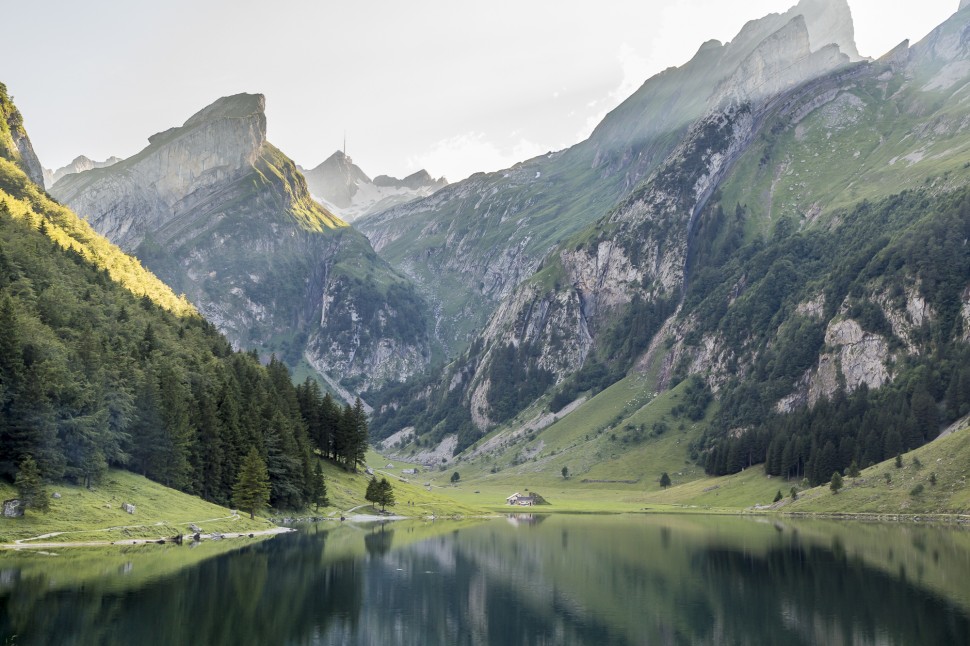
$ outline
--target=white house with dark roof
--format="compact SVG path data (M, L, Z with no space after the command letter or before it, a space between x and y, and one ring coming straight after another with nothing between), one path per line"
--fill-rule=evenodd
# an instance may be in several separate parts
M507 502L509 505L528 506L533 506L535 503L535 499L532 494L524 495L518 492L516 492L507 498Z

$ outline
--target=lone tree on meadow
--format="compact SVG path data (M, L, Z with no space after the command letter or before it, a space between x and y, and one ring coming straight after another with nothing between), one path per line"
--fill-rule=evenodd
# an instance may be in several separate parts
M368 484L364 499L374 504L381 504L381 511L384 511L387 505L393 505L395 502L395 495L391 485L386 478L382 478L379 482L373 475Z
M569 474L569 470L567 466L563 466L561 472L563 479L567 479Z
M15 479L15 485L24 508L31 508L45 513L49 511L50 503L46 488L39 468L32 456L26 455L20 463L18 472Z
M262 509L268 505L270 497L270 482L266 465L257 449L253 447L244 459L238 473L237 479L233 489L233 500L238 507L245 511L249 511L251 519L255 519L255 512Z
M670 477L667 472L663 472L660 478L660 486L665 489L671 486L672 482Z
M843 479L841 475L837 471L832 474L830 485L830 489L832 490L833 494L837 494L843 486Z
M450 478L450 482L454 484L458 482L460 480L460 476L459 472L455 471Z

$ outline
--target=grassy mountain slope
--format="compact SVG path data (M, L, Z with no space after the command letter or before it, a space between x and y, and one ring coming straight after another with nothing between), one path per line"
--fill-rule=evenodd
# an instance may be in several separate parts
M39 540L46 542L102 542L168 538L180 534L191 535L190 523L203 529L204 533L258 531L273 528L273 524L261 517L251 521L246 514L232 515L229 509L163 486L139 475L120 470L113 470L106 474L103 483L91 489L66 483L51 488L62 496L51 500L51 510L46 515L29 512L21 519L0 521L0 543L8 543L54 533ZM16 491L10 484L0 482L0 495L5 499L16 498ZM120 508L123 503L135 504L135 514L129 514Z

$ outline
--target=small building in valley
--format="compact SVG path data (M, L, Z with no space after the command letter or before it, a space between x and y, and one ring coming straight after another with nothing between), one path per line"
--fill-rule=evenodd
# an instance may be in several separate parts
M531 494L524 495L517 492L507 498L507 502L509 505L528 506L533 506L535 503L535 497Z

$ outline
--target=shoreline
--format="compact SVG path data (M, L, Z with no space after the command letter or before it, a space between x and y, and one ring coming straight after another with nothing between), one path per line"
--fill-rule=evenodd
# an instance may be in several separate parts
M970 526L970 514L958 513L905 514L897 513L849 512L804 512L745 509L729 510L640 509L627 511L602 511L598 512L557 510L553 511L518 511L457 517L449 516L385 516L365 514L356 514L343 518L329 518L319 519L314 522L361 523L414 520L433 521L448 521L472 518L484 519L494 519L521 513L551 515L619 515L688 514L714 516L755 516L767 519L772 518L833 520L864 522L938 524ZM104 541L33 541L26 539L12 543L0 543L0 551L12 551L42 549L127 546L176 543L172 537L159 537ZM213 541L270 536L298 532L297 528L278 526L269 529L246 532L236 532L201 534L200 540ZM192 534L183 535L184 542L193 542Z
M4 543L0 545L0 550L7 550L14 551L21 550L90 547L123 546L176 543L172 537L160 537L152 539L146 538L109 541L99 541L29 542L31 539L20 539L27 542ZM205 534L199 535L202 540L216 541L229 539L250 538L288 533L297 531L296 529L284 527L275 527L269 529L246 532L236 532ZM192 542L192 534L183 537L188 542Z

